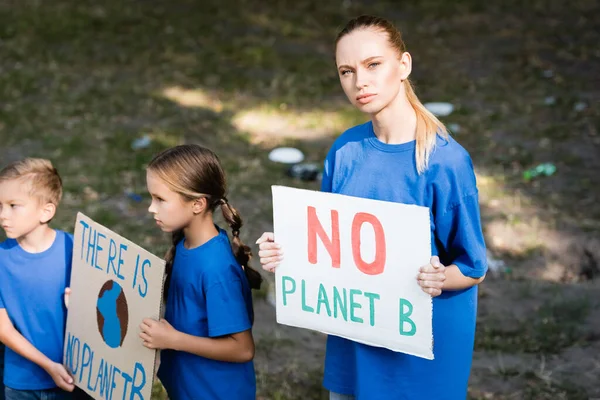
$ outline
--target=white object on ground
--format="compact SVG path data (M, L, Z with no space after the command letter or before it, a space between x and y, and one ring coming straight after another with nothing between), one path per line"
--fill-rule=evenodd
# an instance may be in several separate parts
M450 132L454 134L458 134L459 133L461 129L459 124L455 123L451 123L447 125L447 127L450 131Z
M286 147L282 147L273 149L269 154L268 158L272 161L287 164L295 164L303 161L304 157L303 153L299 150L295 148Z
M446 116L452 113L454 109L454 107L452 104L444 102L430 102L424 104L425 107L436 116Z
M149 147L152 141L152 139L147 135L145 135L133 141L131 146L133 150L143 149Z

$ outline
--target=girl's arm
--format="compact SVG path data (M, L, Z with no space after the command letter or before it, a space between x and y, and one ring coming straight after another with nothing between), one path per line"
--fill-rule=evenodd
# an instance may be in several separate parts
M41 352L15 329L7 313L6 309L2 308L0 311L0 341L12 350L18 354L43 368L52 378L59 387L67 391L72 391L74 387L72 378L63 366L59 363L54 362Z
M159 321L151 319L145 319L140 326L141 331L140 336L143 341L144 346L151 349L169 349L186 352L207 358L220 361L241 363L251 361L254 356L255 348L251 330L241 332L216 338L202 337L187 334L176 330L164 318Z

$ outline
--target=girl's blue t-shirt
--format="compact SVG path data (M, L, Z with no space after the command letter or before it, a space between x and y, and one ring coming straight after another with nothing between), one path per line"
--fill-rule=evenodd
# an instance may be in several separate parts
M227 234L224 230L219 229L219 234L198 248L188 249L184 245L185 239L177 244L169 292L167 297L165 318L176 330L195 336L213 338L245 331L252 328L253 312L251 290L243 269L235 259ZM237 399L244 400L255 399L256 385L254 366L252 361L244 363L223 362L180 351L164 350L161 354L161 361L158 376L165 387L170 398L174 400L192 400L199 399L214 400Z
M430 156L428 170L418 175L415 158L415 141L396 145L386 144L378 140L373 131L372 123L368 122L350 129L336 140L326 158L321 191L360 197L430 207L432 255L438 255L444 265L456 264L465 277L480 278L487 272L486 251L481 224L475 175L469 153L452 138L445 139L438 136L435 149ZM466 398L473 350L477 304L477 286L465 290L444 292L433 300L434 361L359 343L332 335L328 337L325 363L324 386L332 392L353 395L359 400L457 400Z
M12 238L0 243L0 308L4 308L15 328L37 349L54 362L61 363L63 358L63 344L66 321L66 308L63 301L64 291L70 281L71 263L73 247L73 239L70 234L57 230L55 240L50 248L41 253L28 253ZM50 375L38 365L21 356L9 348L5 348L4 383L7 387L18 390L41 390L55 388L56 385Z

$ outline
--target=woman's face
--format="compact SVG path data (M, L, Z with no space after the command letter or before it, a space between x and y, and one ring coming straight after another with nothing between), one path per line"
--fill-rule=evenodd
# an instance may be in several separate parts
M362 111L371 114L376 114L393 102L403 90L403 81L408 78L411 68L411 56L406 52L399 56L398 52L389 42L387 33L373 29L358 29L341 38L337 44L336 53L336 60L340 81L343 89L350 102Z

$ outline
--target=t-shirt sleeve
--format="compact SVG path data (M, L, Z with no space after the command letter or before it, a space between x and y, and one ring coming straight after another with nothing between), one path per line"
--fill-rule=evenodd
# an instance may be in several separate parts
M478 196L477 192L463 198L459 203L454 205L436 219L436 237L446 254L439 256L448 263L455 264L466 277L479 278L486 274L487 268L486 248L481 223Z
M322 176L321 189L322 192L332 192L332 182L333 184L332 178L333 174L334 158L333 151L330 151L325 160L324 164L324 168Z
M4 309L5 307L4 302L2 298L2 296L0 293L0 309Z
M74 244L73 235L69 233L65 233L65 255L66 261L65 278L66 286L69 287L71 283L72 265L72 260L73 248Z
M223 281L212 284L206 292L206 300L208 327L208 333L210 337L216 337L245 331L251 328L251 322L248 313L248 309L244 297L242 289L242 284L238 278L234 280Z

